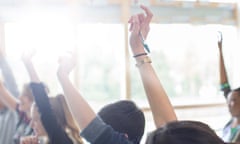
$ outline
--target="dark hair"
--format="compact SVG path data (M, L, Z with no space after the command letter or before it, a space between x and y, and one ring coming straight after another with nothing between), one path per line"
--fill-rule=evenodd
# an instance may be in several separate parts
M240 92L240 87L238 88L231 90L234 92Z
M121 133L124 133L128 135L128 139L134 143L135 144L139 144L144 132L145 124L145 120L143 112L131 101L123 100L121 101L120 101L107 105L101 109L98 113L98 114L105 123L109 125L115 130Z
M147 139L146 144L224 144L224 143L209 126L201 122L193 121L174 121L176 122L171 122L158 129L151 133L150 134Z

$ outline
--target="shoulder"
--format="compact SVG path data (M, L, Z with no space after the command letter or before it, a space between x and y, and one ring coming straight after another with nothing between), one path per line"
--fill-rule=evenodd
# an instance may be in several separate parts
M88 141L93 144L110 144L114 143L115 144L133 144L133 143L129 141L125 135L116 131L110 126L104 123L101 119L102 118L97 117L82 131L81 136L83 137Z

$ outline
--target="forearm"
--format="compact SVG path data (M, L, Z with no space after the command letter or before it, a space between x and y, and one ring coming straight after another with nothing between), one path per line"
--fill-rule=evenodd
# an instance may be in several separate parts
M44 85L41 83L32 83L30 84L32 91L34 98L35 96L35 101L38 108L39 113L40 111L42 123L47 132L51 142L53 143L62 144L66 143L71 144L72 144L71 140L69 138L66 133L57 122L57 118L56 118L52 109L50 103L47 93L46 93Z
M0 87L0 95L1 103L2 101L4 105L11 109L14 109L15 110L17 106L18 102L18 100L13 96L11 94L5 87L1 82Z
M82 129L86 128L91 121L97 116L89 105L84 99L78 91L73 85L66 74L60 73L58 73L58 78L61 85L63 89L65 97L67 101L69 107L81 129Z
M219 58L220 62L220 84L228 83L228 80L226 70L225 63L224 62L222 50L220 50L220 60Z
M146 93L152 112L156 127L160 127L164 124L168 122L177 120L177 118L173 108L164 89L155 72L153 68L150 63L144 63L143 65L139 66L139 70L144 87Z
M24 64L30 78L30 81L33 82L40 82L40 80L34 67L34 66L31 61L25 61Z
M15 78L11 69L6 59L4 58L0 58L0 65L2 73L2 75L4 79L4 84L11 94L15 96L15 97L19 96L19 92L17 86Z

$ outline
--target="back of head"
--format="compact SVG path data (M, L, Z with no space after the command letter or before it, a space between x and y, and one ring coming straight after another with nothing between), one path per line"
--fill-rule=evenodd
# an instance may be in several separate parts
M101 109L98 113L98 114L105 123L109 125L115 130L121 133L127 134L129 140L136 144L140 143L140 141L143 135L145 126L145 120L143 112L136 106L133 102L125 100L121 100L123 101L120 101L107 105Z
M72 116L71 112L70 112L67 104L63 95L60 94L55 97L51 97L50 99L50 103L54 113L60 126L64 129L65 129L68 134L79 144L83 143L82 142L82 140L79 135L80 130L79 129L73 117Z
M233 92L238 94L239 96L240 94L240 86L239 88L233 89L231 93L233 93Z
M224 143L209 126L203 123L194 121L176 121L167 124L163 127L159 128L150 134L147 139L146 144L224 144Z

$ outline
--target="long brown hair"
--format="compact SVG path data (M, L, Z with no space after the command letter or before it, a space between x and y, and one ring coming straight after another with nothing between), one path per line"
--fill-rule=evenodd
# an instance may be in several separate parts
M68 106L63 95L61 94L59 94L55 97L51 97L50 100L51 106L57 118L57 120L61 127L67 132L69 136L73 138L75 142L73 143L79 144L83 144L83 142L80 136L79 135L80 130L76 123L76 122L73 117L70 111L69 110Z

